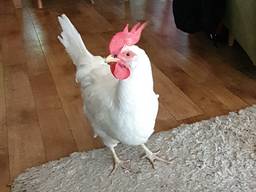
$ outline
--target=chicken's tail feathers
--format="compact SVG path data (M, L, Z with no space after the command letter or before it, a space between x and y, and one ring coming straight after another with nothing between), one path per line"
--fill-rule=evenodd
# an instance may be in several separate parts
M79 33L73 25L69 19L65 14L60 15L62 16L58 16L58 20L61 26L62 30L61 34L58 37L59 41L62 43L65 48L67 52L70 56L72 60L75 65L79 65L89 63L92 59L93 55L89 52L85 46L81 37Z

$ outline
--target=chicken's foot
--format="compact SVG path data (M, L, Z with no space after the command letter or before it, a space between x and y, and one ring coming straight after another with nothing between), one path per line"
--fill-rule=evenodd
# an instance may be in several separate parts
M126 171L124 172L130 172L130 160L120 160L117 155L115 151L114 147L110 147L111 152L112 152L114 162L113 160L113 168L110 174L110 175L114 174L114 172L118 169L116 168L120 167Z
M150 151L145 145L146 144L143 144L141 145L145 152L145 155L141 158L147 158L150 162L153 168L155 169L155 165L154 163L156 160L164 162L168 164L172 162L171 161L160 158L158 155L160 151L154 152Z

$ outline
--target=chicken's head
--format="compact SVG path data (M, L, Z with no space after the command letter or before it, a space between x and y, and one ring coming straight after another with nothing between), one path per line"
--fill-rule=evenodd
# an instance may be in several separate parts
M128 23L123 30L123 31L116 33L112 38L109 45L110 55L106 58L106 62L110 64L111 71L115 78L120 79L118 80L123 80L129 77L131 72L131 65L132 61L136 59L136 53L133 49L133 45L135 45L140 39L141 33L145 27L147 23L137 23L137 24L133 26L130 32L129 33L128 27Z

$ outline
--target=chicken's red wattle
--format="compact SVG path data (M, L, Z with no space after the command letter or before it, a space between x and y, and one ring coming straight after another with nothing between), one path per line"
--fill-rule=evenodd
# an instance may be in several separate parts
M110 65L111 71L115 78L120 79L118 80L123 80L129 77L130 75L130 71L129 67L125 64L117 62L118 63L114 63Z

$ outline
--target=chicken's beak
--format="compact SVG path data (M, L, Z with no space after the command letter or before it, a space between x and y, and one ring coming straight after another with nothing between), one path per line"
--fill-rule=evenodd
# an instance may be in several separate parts
M105 60L106 63L109 64L118 62L120 60L117 58L115 58L111 55L110 55L106 57Z

